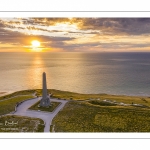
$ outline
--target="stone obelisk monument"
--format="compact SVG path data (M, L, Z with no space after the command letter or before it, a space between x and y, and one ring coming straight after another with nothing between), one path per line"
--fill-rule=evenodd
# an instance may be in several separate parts
M50 106L50 95L47 94L47 89L46 78L46 74L47 73L43 72L43 85L42 94L42 98L40 102L40 106L46 107Z

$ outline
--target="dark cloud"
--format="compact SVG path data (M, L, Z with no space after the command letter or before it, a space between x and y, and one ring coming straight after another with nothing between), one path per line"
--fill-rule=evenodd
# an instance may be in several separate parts
M102 48L104 48L108 49L106 48L110 49L114 48L119 49L124 49L125 51L125 48L135 48L133 49L140 48L145 48L149 47L150 44L146 43L145 45L145 43L141 44L140 42L140 44L136 43L137 44L126 42L123 43L119 42L114 42L113 45L110 41L110 43L95 43L95 46Z
M80 29L87 30L100 30L101 32L101 34L120 34L137 35L146 34L150 33L150 18L70 18L72 19L66 18L31 18L24 20L25 25L26 24L39 25L47 26L54 25L58 23L63 23L68 22L66 23L72 24L76 23Z
M123 42L125 43L119 42L114 42L113 44L110 42L106 43L100 42L102 43L98 42L92 42L94 43L89 43L73 44L68 44L62 43L62 46L63 48L71 51L75 49L75 48L79 48L81 50L83 48L92 48L94 51L95 47L99 48L97 47L101 48L99 49L103 48L107 50L108 49L124 49L125 51L125 48L145 48L149 47L150 44L149 43L145 43L141 44L143 43L138 44L138 43L136 44L128 42ZM56 46L58 47L57 43L56 43L51 44L55 47Z
M146 34L150 33L150 18L84 18L79 25L80 29L93 30L99 30L104 34L113 34L115 35L120 34L137 35Z
M77 24L80 29L82 30L99 30L100 32L100 34L110 35L112 35L117 34L115 35L121 34L134 35L149 34L150 32L150 18L69 18L71 19L67 18L27 18L23 19L22 17L21 21L24 24L29 25L28 28L34 30L32 29L38 30L50 32L62 32L57 30L53 31L50 31L46 29L38 28L34 27L34 25L41 25L46 27L57 24L58 23L62 23ZM18 21L8 21L6 26L10 25L9 27L13 26L12 28L14 27L13 24L19 24L20 22ZM91 31L91 35L92 34L99 34L99 33L92 31ZM90 33L83 33L86 34L90 34Z
M61 41L57 41L55 40L51 42L45 44L47 48L48 47L53 47L63 49L67 51L74 51L76 49L80 49L81 51L82 47L91 47L99 45L99 43L97 42L90 43L78 44L75 43L73 44L66 43L60 40Z

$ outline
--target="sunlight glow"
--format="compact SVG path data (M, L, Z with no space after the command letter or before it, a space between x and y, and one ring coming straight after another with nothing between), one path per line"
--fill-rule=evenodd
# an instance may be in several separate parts
M32 47L35 48L39 47L40 46L40 42L36 40L35 40L30 43L32 43Z
M32 51L37 52L41 52L42 50L41 45L40 47L41 43L37 40L33 40L31 43L31 45Z

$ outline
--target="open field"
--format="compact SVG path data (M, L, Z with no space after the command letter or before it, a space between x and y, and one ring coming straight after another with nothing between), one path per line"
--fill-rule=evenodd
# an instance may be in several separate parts
M15 97L8 100L0 101L0 115L7 114L15 110L15 105L20 102L27 99L33 98L33 96L18 96L20 97Z
M37 110L44 111L52 112L57 108L60 103L61 102L51 102L51 106L47 107L42 107L40 106L39 108L40 101L38 101L38 102L31 106L29 109L33 110Z
M1 117L0 118L0 132L43 132L44 130L44 121L40 119L36 118L25 117L21 116L9 115Z
M66 105L63 109L63 110L59 112L55 118L53 119L52 124L55 125L55 132L150 132L150 125L149 127L150 121L150 110L145 108L132 107L132 106L128 107L120 106L104 106L94 105L88 102L73 101L69 101Z

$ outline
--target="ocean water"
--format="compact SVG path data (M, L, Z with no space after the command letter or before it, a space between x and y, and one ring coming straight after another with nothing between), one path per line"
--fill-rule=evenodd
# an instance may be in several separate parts
M98 53L73 53L66 52L62 53L0 53L0 92L10 92L27 89L31 89L42 88L42 73L46 71L47 81L47 87L50 89L55 89L75 92L82 93L102 93L122 95L141 95L150 96L150 53L110 53L106 52Z

